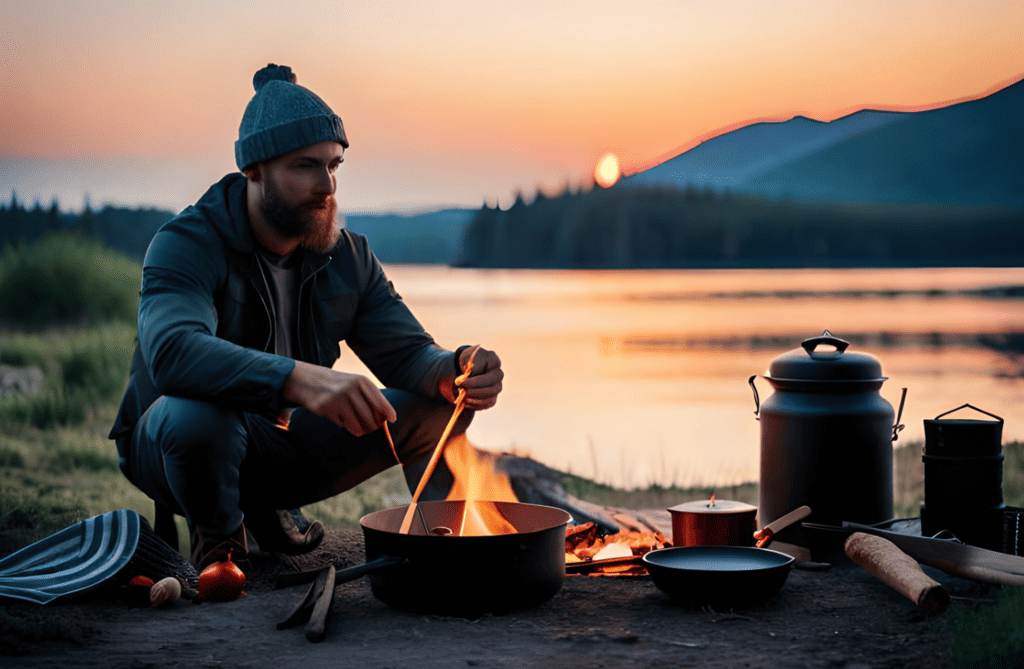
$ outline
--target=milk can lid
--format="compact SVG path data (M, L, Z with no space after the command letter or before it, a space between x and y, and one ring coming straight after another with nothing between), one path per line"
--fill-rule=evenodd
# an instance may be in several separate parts
M883 381L881 364L874 356L865 353L847 352L850 343L833 335L826 329L821 336L807 339L801 343L801 347L787 352L775 358L771 363L769 369L769 378L778 379L829 381Z

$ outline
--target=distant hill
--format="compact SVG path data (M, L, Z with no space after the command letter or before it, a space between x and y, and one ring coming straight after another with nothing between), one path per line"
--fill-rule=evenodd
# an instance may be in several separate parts
M445 209L439 211L409 215L391 214L351 214L346 216L346 228L367 237L370 247L381 262L396 264L451 264L458 253L464 231L476 214L476 210L466 209Z
M1024 206L1024 79L983 98L926 111L910 112L862 111L825 123L799 116L782 123L758 123L715 137L665 162L624 179L623 185L713 186L758 195L817 201Z

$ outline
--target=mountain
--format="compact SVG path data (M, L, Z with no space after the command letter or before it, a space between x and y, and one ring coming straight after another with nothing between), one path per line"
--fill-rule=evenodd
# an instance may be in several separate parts
M758 123L715 137L671 159L623 180L623 185L710 186L759 195L818 201L1024 206L1024 124L1024 79L985 97L932 110L907 112L865 110L825 123L799 116L781 123Z

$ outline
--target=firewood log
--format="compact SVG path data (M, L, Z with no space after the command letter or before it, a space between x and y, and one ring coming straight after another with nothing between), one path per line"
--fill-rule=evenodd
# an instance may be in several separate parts
M948 594L940 584L926 575L917 562L900 550L895 544L884 538L855 531L845 542L845 552L855 563L912 601L928 615L940 613L946 609L950 600Z

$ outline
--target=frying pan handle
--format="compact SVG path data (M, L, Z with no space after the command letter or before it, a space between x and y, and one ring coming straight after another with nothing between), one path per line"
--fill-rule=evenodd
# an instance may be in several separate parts
M336 571L335 578L335 584L337 585L355 580L369 573L402 563L407 559L403 557L384 555L363 564L350 567Z

